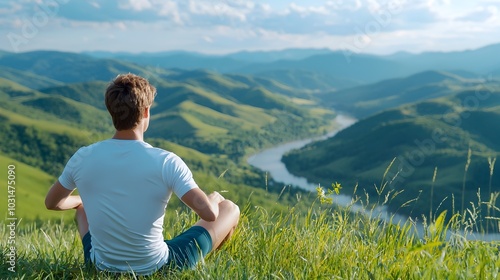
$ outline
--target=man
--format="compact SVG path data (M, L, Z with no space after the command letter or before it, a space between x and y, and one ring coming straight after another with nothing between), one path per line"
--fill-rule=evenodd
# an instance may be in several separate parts
M82 239L85 262L91 261L99 270L115 272L132 272L143 275L150 274L165 266L181 268L192 267L212 250L217 248L231 236L238 222L240 213L238 206L215 192L207 196L198 186L192 177L192 173L183 161L175 154L152 146L142 140L150 121L150 110L157 90L144 78L132 74L120 75L110 83L106 91L105 102L114 124L116 131L112 139L108 139L78 150L68 162L61 175L48 192L45 203L48 210L63 210L76 209L76 218L79 233ZM172 240L163 240L163 222L166 205L173 192L201 218L195 225ZM76 188L80 195L71 195Z

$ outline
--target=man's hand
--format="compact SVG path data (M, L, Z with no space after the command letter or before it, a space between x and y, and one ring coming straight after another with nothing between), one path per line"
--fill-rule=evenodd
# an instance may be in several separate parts
M225 198L219 193L215 191L208 195L208 198L212 204L216 204L217 205L221 202L225 200Z
M216 192L214 192L207 196L201 189L196 188L189 191L181 197L181 200L194 211L197 213L200 218L206 221L211 222L215 221L219 214L219 203L224 200L225 200L223 196Z

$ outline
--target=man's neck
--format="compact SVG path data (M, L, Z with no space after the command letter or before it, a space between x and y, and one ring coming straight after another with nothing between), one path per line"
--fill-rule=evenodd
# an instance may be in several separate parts
M116 131L113 137L113 139L124 140L139 140L143 141L143 133L142 133L135 129L130 129L132 130L126 130Z

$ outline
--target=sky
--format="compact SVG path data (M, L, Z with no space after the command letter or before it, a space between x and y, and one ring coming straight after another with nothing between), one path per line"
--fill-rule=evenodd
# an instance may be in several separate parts
M309 0L286 1L282 0L258 1L235 0L20 0L0 0L0 51L19 52L37 50L130 52L134 53L179 50L213 54L221 54L246 50L276 50L290 48L328 48L334 50L346 50L359 53L387 54L403 51L415 53L427 51L455 51L478 48L491 44L500 43L500 0L333 0L329 1Z

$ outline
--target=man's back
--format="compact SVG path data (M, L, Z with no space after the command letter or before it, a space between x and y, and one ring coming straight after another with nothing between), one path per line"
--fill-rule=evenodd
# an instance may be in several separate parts
M144 78L130 73L118 76L108 85L105 95L105 103L116 130L112 138L81 149L68 162L62 174L48 191L45 201L46 209L62 211L76 209L75 218L82 241L84 261L94 263L98 269L116 272L133 272L139 274L149 274L163 266L181 269L194 266L212 250L220 247L233 233L239 219L239 207L216 192L207 195L196 184L189 169L181 159L174 154L151 146L142 140L151 120L150 110L156 95L156 89ZM201 218L195 224L172 239L164 240L162 234L164 211L172 191ZM80 195L72 195L75 189L79 190Z
M191 173L179 157L172 153L155 148L140 140L123 140L109 139L81 149L71 159L59 180L66 188L77 188L86 207L90 233L92 237L92 246L91 257L99 268L112 271L122 271L131 268L138 272L153 270L164 264L168 258L168 248L164 241L162 233L165 208L173 191L181 198L187 191L197 187L192 178Z

